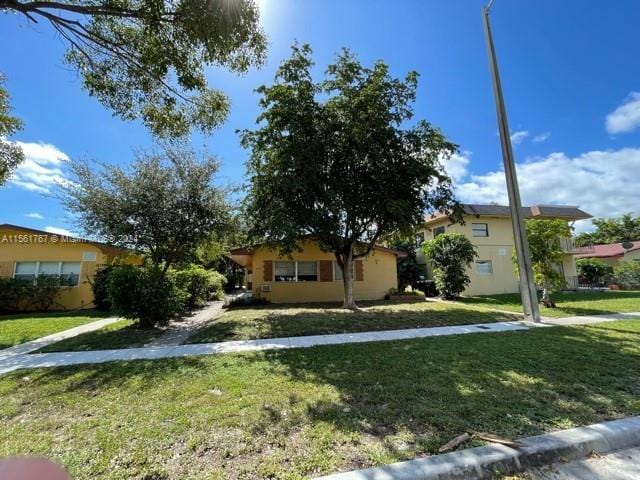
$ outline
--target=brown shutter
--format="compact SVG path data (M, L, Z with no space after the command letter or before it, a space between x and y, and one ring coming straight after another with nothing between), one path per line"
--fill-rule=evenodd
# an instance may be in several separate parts
M273 261L267 260L265 260L263 266L263 280L267 282L269 282L273 281Z
M320 272L320 282L329 282L333 280L333 262L330 260L322 260L318 263L320 264L319 268Z
M355 281L363 281L363 261L361 260L357 260L353 263L355 263Z

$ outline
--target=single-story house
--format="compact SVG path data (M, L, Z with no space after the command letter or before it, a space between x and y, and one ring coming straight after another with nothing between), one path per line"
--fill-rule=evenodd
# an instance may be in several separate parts
M341 301L343 297L343 286L342 273L336 262L334 254L322 250L317 241L306 239L300 242L301 251L293 251L290 256L281 256L278 250L261 245L231 250L231 259L246 269L247 288L256 295L275 303L326 302ZM354 262L354 277L353 288L355 300L371 300L382 299L390 289L397 289L397 258L405 253L377 245L366 257L358 259Z
M462 204L464 225L452 224L446 214L435 214L425 219L424 228L417 239L417 260L423 265L428 279L433 275L420 246L422 242L432 239L445 232L455 232L464 234L476 247L478 256L468 271L471 281L463 295L487 295L505 293L515 293L519 291L519 282L514 270L512 257L515 246L510 210L509 206L489 204ZM535 205L530 207L522 207L525 218L542 219L561 219L569 223L579 220L591 218L589 214L574 206L548 205ZM585 251L583 247L575 247L570 237L561 239L566 254L557 268L564 276L567 288L577 288L577 276L573 254Z
M628 243L632 246L625 248L622 243L605 244L597 245L593 245L592 251L581 253L575 255L575 259L584 258L597 258L613 267L619 266L620 262L627 262L631 261L640 262L640 240Z
M130 251L98 242L88 241L83 239L10 224L0 224L0 277L21 279L27 281L35 281L39 275L56 275L60 278L62 286L52 309L78 309L93 307L93 296L91 281L97 269L112 262L117 257L121 257L125 263L139 263L139 258Z

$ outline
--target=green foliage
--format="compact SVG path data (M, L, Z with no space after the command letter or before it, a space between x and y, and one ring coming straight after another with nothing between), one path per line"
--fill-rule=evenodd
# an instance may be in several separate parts
M526 219L525 225L530 251L534 275L534 281L543 288L543 295L542 302L547 306L553 306L550 296L551 292L560 290L565 287L565 280L559 268L562 263L565 253L562 247L562 239L571 238L571 228L565 220L557 219L542 220L538 219ZM517 260L514 251L513 260L517 274Z
M151 0L62 0L54 2L1 1L0 11L7 10L23 14L31 21L44 20L43 25L50 25L69 48L65 57L67 63L80 75L84 89L125 121L139 118L158 137L174 137L186 135L192 126L206 133L224 121L229 109L229 102L223 93L208 87L205 71L207 66L222 67L234 72L246 72L250 66L262 64L266 51L266 39L259 25L259 10L254 0L177 0L172 2Z
M140 328L150 328L158 324L165 323L173 317L184 310L187 294L178 288L173 278L165 273L156 266L143 266L121 265L114 268L109 275L109 294L114 312L126 318L137 320Z
M610 277L613 273L613 268L598 258L580 258L576 260L576 263L577 272L580 279L586 281L587 283L594 284L602 282L605 278Z
M174 276L177 287L186 293L186 299L185 304L186 308L191 309L202 306L209 300L222 298L223 294L223 287L226 282L226 278L221 274L215 271L210 271L198 265L190 265L175 272Z
M433 269L437 288L443 298L448 299L457 298L471 281L466 270L477 255L475 247L467 237L459 233L444 233L423 244L423 250Z
M596 232L582 233L575 238L576 243L580 245L620 243L628 241L640 240L640 217L634 217L629 213L617 218L603 218L593 219L592 222L596 227Z
M242 132L242 146L252 149L247 171L250 182L246 203L250 236L277 245L284 254L296 248L301 237L310 235L320 242L321 248L336 254L337 263L344 272L345 308L355 308L352 293L352 260L367 254L377 241L397 231L409 232L422 223L424 211L434 209L450 211L456 206L449 179L441 163L458 149L439 130L424 120L407 124L412 117L417 85L417 74L410 71L403 80L392 77L386 64L379 60L372 68L363 67L350 51L345 49L327 69L325 78L318 82L312 79L313 65L311 47L295 45L291 57L283 62L277 71L273 85L260 87L262 113L258 116L259 129Z
M6 139L22 128L22 121L10 115L11 109L9 101L9 96L4 86L5 81L4 76L0 73L0 186L5 183L14 169L25 159L24 154L20 146Z
M48 311L55 303L55 299L60 289L60 279L56 276L50 276L40 275L35 283L9 278L0 278L0 311L12 312L29 311Z
M111 311L111 301L109 295L109 275L113 268L112 266L106 266L97 270L91 283L94 299L95 308L100 311Z
M397 269L398 291L402 292L409 286L414 289L418 288L419 283L425 275L424 267L417 263L416 251L415 244L410 241L401 241L391 244L391 247L406 253L406 256L397 258Z
M271 304L266 298L250 295L252 296L240 296L232 299L225 305L229 308L239 308L246 307L261 306Z
M162 265L165 271L172 265L193 260L199 244L213 232L224 229L228 223L229 213L225 192L211 185L219 164L211 157L200 158L186 146L166 146L161 153L147 153L139 152L129 170L123 170L120 166L103 164L101 169L94 170L87 162L75 162L71 163L72 181L60 187L64 203L68 210L76 214L83 228L94 235L110 239L115 245L132 248L146 253L155 265Z
M636 289L640 289L640 262L631 261L629 262L621 262L619 266L614 269L615 280L619 285L625 289L635 290Z

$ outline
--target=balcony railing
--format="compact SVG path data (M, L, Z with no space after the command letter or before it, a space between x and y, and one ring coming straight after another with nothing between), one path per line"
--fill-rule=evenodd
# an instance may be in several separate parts
M572 238L561 238L560 241L562 250L568 254L584 254L593 253L594 249L593 245L579 246L575 244Z

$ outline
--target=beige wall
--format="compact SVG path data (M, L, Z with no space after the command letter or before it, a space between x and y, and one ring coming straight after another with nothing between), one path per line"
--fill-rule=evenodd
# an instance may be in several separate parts
M434 229L441 226L445 226L445 232L461 233L468 237L476 247L478 255L477 260L488 260L492 261L493 273L487 275L479 273L476 264L472 264L468 271L471 282L465 291L463 295L486 295L504 293L515 293L519 291L518 280L515 273L512 257L514 248L513 232L510 218L483 216L479 218L471 216L465 216L465 225L452 224L445 218L428 225L425 229L425 240L430 240L434 238ZM566 255L563 261L563 268L566 276L576 276L574 257L570 255ZM473 237L472 223L488 223L488 237ZM423 256L420 252L419 261L426 262Z
M293 252L290 257L280 257L277 251L264 248L258 248L253 255L251 280L253 291L274 303L324 302L329 301L343 301L343 284L341 280L335 280L327 282L277 282L264 280L264 261L292 260L297 261L308 261L335 260L335 256L331 253L322 251L315 242L304 241L302 252ZM367 257L363 258L363 281L354 281L354 296L356 300L370 300L381 299L392 288L397 288L396 257L393 253L375 250ZM270 284L273 292L260 292L261 285Z
M114 255L107 255L103 250L92 244L63 242L63 236L57 236L58 241L53 242L51 235L40 235L21 230L13 230L2 228L0 232L0 277L12 277L14 273L15 263L23 261L36 262L40 261L77 262L81 262L80 280L78 286L61 288L52 309L72 309L89 308L93 306L93 294L89 280L93 278L97 266L110 262ZM84 253L95 254L96 261L83 261Z

